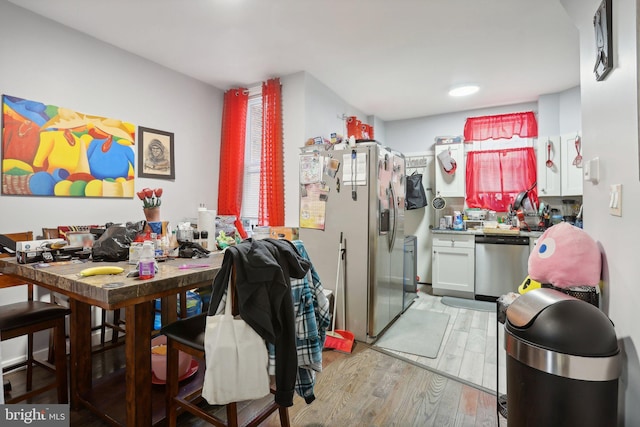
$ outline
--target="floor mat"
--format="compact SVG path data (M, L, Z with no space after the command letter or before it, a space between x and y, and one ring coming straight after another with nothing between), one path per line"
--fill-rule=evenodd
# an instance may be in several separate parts
M446 330L449 318L449 314L424 310L410 308L403 313L394 323L374 344L374 346L430 358L436 358Z
M454 297L447 296L443 296L441 300L442 304L452 307L485 311L492 312L496 311L496 302L483 301Z

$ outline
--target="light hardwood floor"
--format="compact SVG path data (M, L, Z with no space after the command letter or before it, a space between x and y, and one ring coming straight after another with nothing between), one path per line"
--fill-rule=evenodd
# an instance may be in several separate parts
M429 360L435 367L425 365L419 360L412 360L404 355L393 355L363 343L357 342L351 355L329 350L323 352L323 372L318 374L315 389L316 400L310 404L295 395L294 404L289 410L291 425L308 427L341 426L507 426L506 420L497 414L495 394L483 386L475 385L466 379L456 380L452 373L444 372L445 368L454 373L453 367L458 366L456 374L464 373L465 359L463 350L460 356L452 350L442 350L444 358ZM445 336L446 343L441 349L461 347L463 342L467 342L468 351L479 347L470 329L483 329L490 333L490 319L483 319L487 313L481 314L460 311L456 313L446 306L439 307L437 299L424 293L416 303L416 307L447 310L451 315L452 323ZM94 356L94 375L101 376L124 365L123 346ZM103 426L108 425L86 409L71 412L71 426ZM188 414L181 414L178 419L178 425L197 427L208 425ZM36 398L32 403L54 403L56 394L52 391ZM22 388L23 372L7 374L16 389ZM261 426L274 427L280 425L279 416L274 414L264 422ZM243 405L243 413L251 413L258 410L257 405ZM36 374L36 385L50 374L44 371ZM213 411L221 412L221 408L211 407ZM436 372L442 367L442 374Z
M328 350L323 353L323 372L318 374L315 389L316 400L309 405L299 396L294 396L294 405L289 410L291 425L308 427L341 426L466 426L471 427L506 426L506 420L497 414L494 395L469 385L435 373L412 362L382 352L366 344L357 342L351 355ZM94 367L98 376L122 365L121 347L101 354L94 361ZM86 409L71 412L71 426L93 427L106 426L106 423ZM178 426L202 427L208 424L188 414L178 416ZM16 391L24 387L23 373L17 372L5 376L11 380ZM35 398L32 403L54 403L55 392L51 391ZM275 427L281 425L277 412L261 424L265 427ZM260 409L256 405L241 405L240 419ZM34 377L35 385L48 379L51 374L39 368ZM215 412L223 416L222 408L210 407Z
M308 405L296 397L295 404L290 410L291 425L296 426L494 426L502 425L496 411L495 396L468 385L440 375L402 359L394 357L358 342L352 355L345 355L325 351L326 367L318 377L316 388L316 401ZM278 417L274 416L269 419L266 426L279 426Z

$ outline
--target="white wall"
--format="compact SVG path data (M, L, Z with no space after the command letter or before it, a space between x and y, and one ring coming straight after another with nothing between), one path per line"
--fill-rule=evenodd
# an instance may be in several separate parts
M164 187L162 217L174 223L186 216L195 216L200 202L212 209L217 208L217 199L222 91L94 39L4 1L0 0L0 26L4 35L0 40L0 89L1 93L69 108L83 113L119 119L141 126L173 132L175 136L176 181L136 178L136 192L145 187ZM60 225L114 222L144 219L141 203L138 199L99 199L44 197L25 197L0 195L0 232L31 230L40 235L41 228Z
M348 104L338 95L309 73L301 72L280 78L283 85L283 122L285 166L285 225L295 227L299 226L299 161L300 147L304 146L306 139L320 136L329 139L332 132L342 135L346 135L346 126L341 116L355 116L366 122L367 116L361 111L354 108Z
M173 132L175 136L176 177L174 181L136 178L136 192L145 187L164 187L162 217L174 224L185 217L195 217L200 202L212 209L217 208L218 174L222 108L222 91L94 39L4 1L0 0L0 59L0 93L65 107L84 113L118 119L142 126ZM32 230L36 236L41 233L41 228L62 225L103 224L109 221L117 222L144 219L141 202L137 199L110 199L12 196L0 195L0 233ZM13 340L3 344L3 359L7 360L25 354ZM24 298L21 289L5 289L0 292L3 302ZM38 344L46 345L46 340L39 340Z
M560 105L559 94L547 94L539 97L538 102L538 134L542 136L560 135L560 129L559 120L560 116L559 111Z
M305 96L304 92L306 72L299 72L281 78L282 87L283 131L285 190L285 226L295 227L299 226L299 147L303 146L307 137L305 130L306 125L305 106Z
M386 122L376 116L368 116L368 123L374 127L374 139L382 142L386 145L389 145L387 141L386 132Z
M578 28L580 35L580 61L583 146L584 160L600 157L600 182L596 185L584 182L584 198L585 230L599 242L603 252L604 308L614 323L625 360L620 385L620 425L640 426L640 365L637 354L640 337L638 310L640 306L640 294L637 287L639 229L637 220L640 207L638 107L638 6L635 0L613 0L613 34L614 68L604 81L597 82L593 74L593 66L595 59L595 44L592 20L601 0L560 0ZM609 186L613 184L622 184L622 217L611 216L608 209Z
M385 123L386 144L402 152L421 152L433 150L436 136L454 136L463 135L465 122L468 117L503 114L518 112L532 111L537 112L537 103L524 103L513 105L483 109L464 111L453 113L394 121Z

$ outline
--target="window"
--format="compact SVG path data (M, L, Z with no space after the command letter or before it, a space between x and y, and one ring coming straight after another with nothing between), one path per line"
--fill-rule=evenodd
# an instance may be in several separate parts
M262 97L259 95L254 95L249 98L247 110L245 154L245 158L242 201L242 211L241 216L246 221L248 220L250 225L256 225L258 220L260 181L260 171L262 136Z
M537 122L533 111L498 115L467 118L464 129L465 143L473 145L467 156L466 185L466 205L470 208L484 208L506 213L518 194L531 188L528 196L532 201L537 202L536 179L536 161L534 149L528 139L537 137ZM504 143L508 139L508 144Z
M466 185L466 203L469 208L484 208L506 213L518 194L531 188L528 197L537 203L537 192L534 186L536 179L536 159L534 150L530 147L498 150L470 151L467 156Z
M228 194L219 190L219 206L221 200L231 199L229 203L229 211L240 219L235 221L238 229L244 228L243 224L251 225L276 226L284 225L284 166L282 136L281 85L279 79L275 78L263 83L261 87L242 89L242 109L236 113L236 125L235 132L232 126L226 132L223 122L223 141L221 152L225 146L224 142L229 140L228 157L231 161L236 160L235 188L231 188ZM233 96L239 97L239 91L231 94L228 104L232 106ZM227 104L227 92L225 96L225 107ZM244 238L245 233L240 231ZM221 198L220 194L226 197Z

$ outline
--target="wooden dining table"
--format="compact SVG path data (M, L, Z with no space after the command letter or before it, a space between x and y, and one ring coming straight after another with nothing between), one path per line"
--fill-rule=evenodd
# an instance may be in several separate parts
M18 278L22 283L29 282L68 296L71 310L70 321L70 399L71 409L78 409L81 405L94 412L112 425L149 426L162 422L165 418L163 389L152 383L151 354L151 343L154 314L154 301L160 297L163 323L174 321L177 317L177 295L184 291L200 287L210 286L222 263L222 252L212 252L208 258L191 259L177 258L158 263L159 269L154 278L143 280L133 277L127 277L127 273L136 267L125 262L89 262L71 261L49 263L18 264L15 258L0 258L0 273ZM91 306L97 306L108 310L125 309L125 368L94 381L92 374ZM124 267L124 273L113 275L80 276L80 271L87 268L106 265Z

